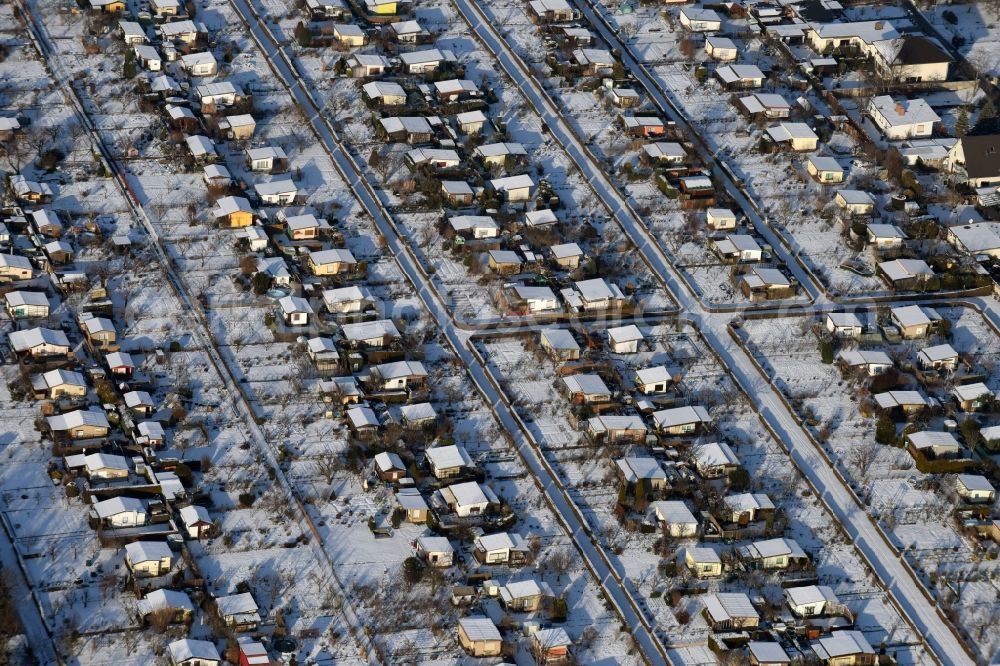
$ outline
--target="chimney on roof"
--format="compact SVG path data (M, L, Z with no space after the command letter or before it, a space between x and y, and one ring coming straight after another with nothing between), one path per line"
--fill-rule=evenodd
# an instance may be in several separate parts
M905 110L904 106L901 102L897 101L895 105L895 107L897 114L901 116L905 115Z
M884 22L882 21L877 21L874 25L875 29L878 30L882 30L884 26Z

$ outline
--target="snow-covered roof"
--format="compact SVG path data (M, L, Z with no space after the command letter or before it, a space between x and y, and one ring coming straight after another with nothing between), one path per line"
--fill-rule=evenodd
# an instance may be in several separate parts
M636 370L636 382L640 384L651 384L670 381L672 378L671 372L664 366L660 365Z
M385 319L368 322L361 322L342 325L341 330L343 337L350 341L362 341L385 336L397 338L401 335L392 320Z
M93 316L86 316L81 319L81 324L89 334L93 335L99 333L115 333L116 331L113 323L108 318Z
M205 178L209 180L222 179L231 180L231 175L229 171L224 165L216 164L210 164L205 166L204 173Z
M368 427L381 425L374 411L370 408L366 406L356 406L351 408L347 411L346 415L354 428Z
M530 0L529 5L536 14L541 15L547 12L567 12L571 10L567 0Z
M417 403L403 405L398 408L400 418L405 422L413 424L423 423L432 421L436 419L437 415L436 411L431 403L426 401Z
M593 65L599 67L612 67L616 61L613 55L607 49L589 48L582 48L573 51L573 56L576 62L581 65Z
M861 190L849 189L840 189L837 194L847 205L874 205L876 200L867 192ZM891 225L869 225L869 228L873 226L893 226Z
M824 39L839 39L858 38L869 44L879 40L898 37L899 33L890 21L881 20L869 21L843 22L820 24L810 24L810 28L816 32L818 36Z
M940 122L941 119L923 99L895 99L888 95L872 97L869 108L882 116L890 127L903 127L916 124Z
M756 265L750 273L743 276L743 280L752 288L773 287L785 287L790 286L791 282L780 270L772 268L763 268Z
M721 67L716 70L716 76L726 84L749 80L761 80L766 77L757 65L745 64L737 64L735 65L728 65Z
M285 218L286 227L290 230L300 230L316 228L324 228L328 226L325 220L321 220L311 213L289 216Z
M477 147L474 151L476 155L486 158L491 157L497 157L511 155L527 155L526 150L522 144L514 142L501 142L482 145Z
M365 84L362 88L366 96L370 99L378 99L382 97L402 97L405 99L406 95L405 90L397 82L373 81Z
M345 248L333 248L309 253L310 260L316 265L320 266L328 264L344 263L347 264L355 264L356 260L351 251Z
M145 616L162 609L184 610L194 613L195 607L193 603L185 592L169 589L158 589L150 592L136 604L141 614Z
M235 615L257 613L258 607L251 593L242 593L238 594L216 598L216 604L219 610L220 614L224 617Z
M835 172L843 172L843 168L835 158L827 156L818 156L811 155L807 159L817 171L822 172L828 171Z
M279 299L278 303L283 313L287 315L294 314L313 314L314 312L307 300L303 298L291 295L287 295Z
M399 55L400 60L407 66L432 63L444 61L455 61L455 56L451 51L445 50L441 50L434 48L430 48L407 53L403 53Z
M718 13L711 9L700 7L695 7L688 6L680 8L680 14L686 17L691 21L711 21L718 22L722 20Z
M292 179L287 177L273 180L268 182L258 183L254 185L255 190L259 196L274 196L291 193L298 193L298 188Z
M427 504L417 489L404 489L395 494L395 498L400 507L406 510L428 510Z
M264 160L285 159L286 155L282 147L276 146L262 146L264 147L250 148L246 149L247 158L252 162Z
M349 64L352 63L366 67L386 67L389 63L387 58L380 54L353 54L348 60Z
M834 603L838 603L839 600L830 587L825 585L808 585L806 586L786 588L785 593L790 603L795 606L802 606L815 604L825 602Z
M727 496L722 499L727 508L735 512L766 510L775 510L775 505L766 493L754 493L746 492Z
M659 521L672 525L697 525L697 520L685 502L677 500L671 500L667 501L655 501L650 504L650 508Z
M556 259L560 259L583 256L583 251L578 244L574 242L564 243L551 246L550 250Z
M515 176L510 176L491 180L490 184L492 188L498 191L509 191L519 189L535 187L534 181L527 173Z
M179 664L192 659L212 660L216 662L220 662L221 658L213 642L204 640L190 639L186 638L171 642L168 647L173 664Z
M643 340L644 337L640 329L634 323L629 325L618 327L614 327L607 329L607 333L610 340L614 343L619 343Z
M646 431L647 428L642 418L637 415L610 415L606 414L592 417L588 421L588 426L591 431L595 433L602 433L612 430L637 430Z
M216 217L220 217L232 214L238 212L246 212L253 213L254 209L246 198L237 196L227 196L219 199L216 203Z
M441 81L437 81L433 84L436 91L439 95L455 94L464 92L469 93L477 93L479 90L478 86L472 81L467 79L458 79L454 78Z
M489 250L488 254L492 262L499 265L505 265L512 264L518 266L522 264L520 256L517 252L510 250Z
M83 426L88 426L110 428L110 425L104 412L93 410L78 410L80 409L63 414L47 417L47 421L51 430L57 432L71 430ZM109 456L113 458L119 458L123 461L125 460L119 456ZM91 454L94 455L106 455L104 454Z
M878 267L893 282L901 280L913 278L919 276L934 276L933 271L927 263L922 259L903 258L879 263Z
M14 308L27 306L40 307L46 307L50 305L47 297L43 292L24 291L18 290L16 291L7 292L4 296L9 307Z
M513 287L514 293L520 298L526 301L550 301L554 302L556 298L554 293L549 287L524 285L519 284Z
M666 474L660 464L656 459L649 457L624 457L616 460L616 465L622 474L625 481L629 483L635 483L641 480L666 480Z
M470 195L474 193L470 185L466 181L445 180L441 182L442 190L451 195Z
M407 155L408 159L415 165L423 164L429 162L448 164L459 164L461 159L457 152L451 149L425 148L416 148L408 151Z
M977 474L959 474L956 479L966 490L976 492L995 492L995 488L985 476Z
M13 268L21 270L31 270L32 266L30 261L28 258L18 255L0 253L0 267L7 268Z
M407 468L401 459L395 452L383 452L374 455L374 462L379 471L386 472L394 470L404 470Z
M790 122L788 123L782 123L775 127L768 128L766 131L771 138L776 142L780 143L797 139L818 139L818 137L812 129L805 123Z
M126 367L133 368L137 366L137 363L131 355L125 352L112 352L105 355L105 360L109 367L110 368Z
M133 565L149 561L158 561L165 558L172 558L173 554L169 547L165 542L159 541L137 541L125 545L125 550L129 560Z
M463 631L470 641L500 641L502 637L498 629L491 619L485 616L478 615L460 618L459 623Z
M336 345L332 339L325 337L314 337L307 340L307 346L309 353L314 355L327 354L335 354L337 350Z
M400 21L390 24L392 31L397 35L403 35L418 34L424 31L423 29L417 20L408 20L404 21Z
M590 373L571 375L562 378L563 383L567 390L570 394L597 395L610 395L611 391L599 375Z
M533 637L535 644L540 646L545 649L549 649L568 646L572 645L572 641L564 628L560 627L544 628L536 631Z
M701 469L716 467L718 466L739 465L739 459L726 442L715 442L703 443L694 446L692 452L694 458L697 466Z
M500 594L506 600L526 598L544 594L545 590L539 582L533 579L525 579L527 580L509 582L504 586L500 588Z
M67 337L61 330L57 330L40 327L19 331L11 331L8 335L11 346L16 352L26 351L42 345L47 345L69 347L69 342Z
M836 357L847 365L851 367L877 365L892 365L892 360L886 352L874 350L840 350Z
M965 251L975 254L1000 250L1000 224L988 222L949 226L948 231L958 242Z
M585 301L590 302L623 297L619 288L613 284L609 284L604 278L594 278L589 280L578 281L574 283L576 289ZM620 330L628 327L621 327L608 330L609 337L617 342L621 342L625 340L618 336L627 332ZM616 332L612 336L612 331Z
M911 433L906 436L909 443L917 449L942 448L958 451L962 448L959 443L951 433L943 431L921 431L919 432Z
M449 445L445 446L433 447L426 450L426 457L435 469L447 469L459 467L473 467L473 462L464 447L457 445Z
M769 663L790 663L790 658L779 643L770 641L750 641L747 645L749 653L756 659L756 663L764 664Z
M854 313L850 312L830 312L827 316L830 321L835 327L850 328L862 327L863 324L859 317Z
M550 209L538 209L536 210L525 213L525 221L530 226L542 226L556 223L558 219L555 213Z
M133 46L133 49L138 59L149 62L159 62L161 58L159 53L155 47L147 44L138 44Z
M140 39L144 40L147 38L146 34L141 25L137 22L122 20L120 20L118 24L123 34L126 39Z
M691 546L686 548L686 552L694 562L703 564L716 563L721 564L721 559L715 549L710 546Z
M211 524L211 519L208 511L205 507L198 505L190 505L180 508L180 517L185 527L190 527L199 524Z
M806 557L805 553L794 539L780 537L771 539L756 541L750 544L747 548L751 556L757 559L776 557L786 555L792 558L802 559Z
M143 406L153 406L154 404L153 400L149 393L145 391L137 390L139 391L129 391L122 396L127 407L132 408Z
M86 380L82 374L78 372L62 369L55 369L35 376L40 380L38 383L39 388L51 388L68 385L75 386L87 386Z
M417 544L420 551L427 553L437 552L450 553L454 553L454 548L446 537L426 535L417 538Z
M181 61L184 66L188 68L195 67L199 65L216 64L216 60L213 54L209 51L203 51L205 52L200 52L185 54L181 56Z
M762 113L768 110L790 109L792 105L780 95L772 93L756 93L740 98L740 102L749 113L753 114Z
M983 398L983 397L992 395L991 389L981 382L961 385L954 387L952 394L960 401L971 401Z
M524 539L518 534L512 534L505 532L477 535L474 540L474 544L476 548L487 552L517 548L524 546Z
M958 353L949 343L942 344L926 347L917 352L919 357L927 362L936 362L954 359L958 359Z
M737 48L735 42L729 38L717 35L711 35L706 38L706 43L711 45L714 50L734 50Z
M103 519L124 513L132 512L145 513L145 504L140 500L135 498L119 496L97 502L93 505L93 509L99 518Z
M812 644L813 649L821 659L828 660L858 654L875 654L875 652L861 631L855 630L834 631L830 636L821 638Z
M911 390L912 391L887 391L873 395L877 404L883 409L890 409L901 406L928 405L930 404L927 398L920 392Z
M876 239L907 239L906 234L898 227L891 224L876 223L867 225L867 229L870 235Z
M714 622L724 623L736 618L760 618L750 599L745 593L739 592L730 593L716 593L705 595L704 600L706 610Z
M471 506L498 501L495 495L488 486L484 486L474 481L450 485L445 490L449 491L457 506Z
M664 428L695 423L707 423L712 420L705 408L701 406L696 405L694 406L685 406L662 410L654 412L652 416L657 427Z
M334 304L347 303L364 300L370 300L373 298L368 288L362 285L352 285L350 286L324 290L322 294L323 299L326 304L330 305Z
M940 320L940 315L934 310L927 307L916 305L896 307L891 309L891 317L904 327L926 325L934 321Z

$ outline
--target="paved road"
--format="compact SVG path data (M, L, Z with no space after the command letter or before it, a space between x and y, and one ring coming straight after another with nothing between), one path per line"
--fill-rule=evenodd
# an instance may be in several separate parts
M693 314L693 320L755 402L762 415L788 445L794 461L818 489L825 503L846 528L906 614L926 637L943 662L961 664L970 663L960 644L938 617L848 489L843 485L770 386L726 331L727 317L708 315L643 226L640 219L607 179L549 99L500 37L478 21L477 31L528 98L601 197L685 311ZM603 550L592 541L584 521L540 453L524 435L515 417L488 373L468 347L469 335L457 326L398 233L377 196L322 115L294 68L275 44L263 22L259 21L245 0L232 0L235 8L249 24L254 38L299 106L308 113L310 123L355 194L374 219L403 270L476 384L493 408L501 424L511 434L522 457L587 562L633 632L647 657L656 664L666 660L661 644L636 604L636 593L608 561ZM466 0L456 0L456 5L470 17L479 11ZM799 279L809 289L809 279ZM771 243L779 251L780 242ZM793 270L797 262L787 263Z
M468 346L469 334L456 326L448 311L398 232L394 223L371 186L360 174L360 169L329 124L292 64L283 47L279 48L264 20L260 19L247 0L231 0L232 4L250 27L253 38L267 56L279 80L288 88L345 180L374 221L404 273L415 287L419 296L504 429L511 435L518 453L537 482L567 534L574 542L600 587L606 592L648 660L653 664L666 663L665 651L639 607L637 591L611 564L603 550L592 541L589 528L542 455L525 436L510 408L484 368Z
M745 213L758 232L771 246L775 253L813 299L823 299L823 291L801 265L797 258L787 251L781 239L764 220L765 207L751 196L737 181L738 177L727 162L719 156L718 149L709 138L703 136L679 107L670 97L667 86L655 73L651 73L640 59L636 58L627 42L621 41L599 9L586 0L571 0L581 11L591 25L611 47L618 49L626 69L636 77L661 113L677 124L684 136L692 141L707 164L711 166L714 182L723 184L727 192Z
M45 666L64 663L62 659L57 655L53 640L44 621L29 584L26 580L8 531L7 517L3 516L4 527L0 532L0 568L8 585L8 592L15 605L26 637L38 664Z
M802 429L775 390L766 380L743 350L728 334L729 316L710 314L685 285L655 243L650 242L643 226L623 202L621 196L603 176L599 166L557 111L555 105L521 61L470 0L453 0L480 38L497 56L503 69L516 81L548 125L552 134L564 147L598 194L611 209L672 294L753 401L760 414L786 445L794 462L817 489L822 500L855 542L859 551L876 572L897 606L943 664L972 664L964 646L925 595L921 585L903 563L855 496L830 466L821 451ZM625 47L586 3L581 9L612 46ZM620 48L627 67L634 67L637 76L654 95L657 90L627 48ZM690 126L674 109L674 119ZM672 109L672 105L660 94L665 108Z
M279 487L293 505L297 507L301 526L306 532L310 532L311 520L297 499L293 486L289 483L277 459L275 450L257 424L253 410L238 385L236 374L216 344L205 316L190 293L185 283L176 273L161 242L157 231L128 184L128 174L113 158L87 112L85 104L71 83L72 77L64 71L56 49L44 23L36 19L34 12L20 0L16 0L22 11L29 19L31 38L48 63L52 74L63 91L64 96L91 137L92 143L112 171L136 222L147 231L152 241L151 247L175 294L192 319L191 331L211 362L230 397L229 406L247 439L251 441L273 470ZM364 646L370 663L378 663L377 656L368 637L338 576L332 559L322 543L313 543L319 561L329 570L329 580L336 588L342 601L341 612L359 646Z

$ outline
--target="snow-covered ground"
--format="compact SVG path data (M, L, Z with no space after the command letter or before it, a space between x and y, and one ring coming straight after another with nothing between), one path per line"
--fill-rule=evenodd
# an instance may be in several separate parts
M483 338L478 344L500 375L505 391L550 463L569 487L573 498L613 562L636 584L668 645L673 646L678 663L697 664L711 632L698 611L697 597L690 597L674 610L667 601L672 590L748 591L770 597L781 584L782 576L753 572L750 591L744 574L728 571L721 580L699 581L695 586L680 565L676 576L664 575L664 567L688 546L700 545L697 539L670 539L665 547L657 535L627 530L615 513L620 484L614 472L614 459L626 455L651 455L650 448L639 445L600 445L592 443L580 426L574 426L570 401L560 389L557 368L536 346L534 338L517 337ZM709 409L715 433L707 437L728 442L750 474L752 490L768 493L789 519L784 535L796 539L813 557L820 583L830 585L855 614L873 642L916 643L909 629L868 574L854 547L845 541L780 447L749 408L726 372L720 367L694 331L686 327L661 326L643 329L647 349L630 355L608 353L599 364L602 375L622 377L621 390L626 394L635 392L630 379L634 370L659 364L680 366L683 377L678 387L679 404L699 404ZM705 488L693 494L674 496L698 510L703 507ZM743 542L714 544L724 554L739 548ZM920 647L913 647L914 664L928 660ZM677 619L683 610L692 618L686 625Z
M954 475L930 475L916 470L912 457L903 449L874 443L876 418L862 416L858 405L868 393L855 378L844 378L836 365L821 364L817 339L810 329L813 320L806 318L750 319L743 326L749 336L749 347L802 417L814 418L813 431L856 488L910 562L922 574L943 605L954 610L956 622L973 637L983 655L993 654L1000 646L987 629L1000 603L995 588L990 596L977 595L975 603L967 603L963 595L954 596L952 589L962 589L969 581L994 580L999 573L990 543L964 536L960 517L955 516ZM993 369L1000 340L976 311L963 308L938 308L939 314L953 323L949 343L981 372L992 391L1000 387ZM897 360L897 367L913 363L918 349L944 341L919 339L867 348L883 349ZM947 405L952 401L946 387L927 389L905 374L911 385L897 387L917 389ZM921 419L912 429L943 430L944 415ZM996 423L996 415L988 412L979 416L984 426ZM874 311L867 312L870 321L874 321ZM855 347L847 342L842 348Z

